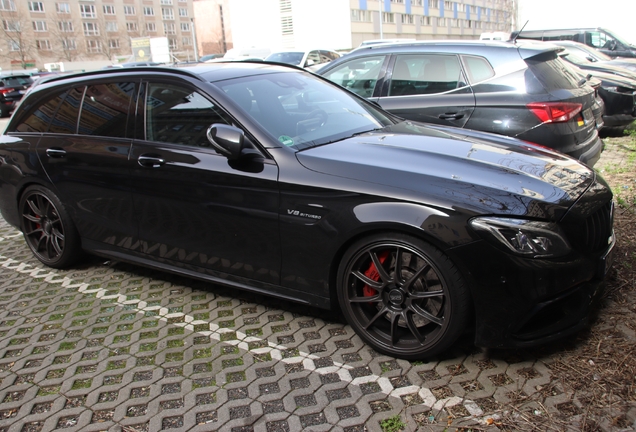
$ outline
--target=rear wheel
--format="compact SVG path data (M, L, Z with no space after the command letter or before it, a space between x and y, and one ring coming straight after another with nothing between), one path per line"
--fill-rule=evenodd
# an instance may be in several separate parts
M406 359L420 359L441 353L456 341L468 323L470 299L468 291L458 270L441 251L429 244L411 236L399 234L373 236L357 242L345 253L338 272L338 294L340 305L347 320L361 338L379 352Z
M79 236L71 219L58 197L51 191L44 187L35 185L27 188L22 196L20 201L21 221L21 228L27 244L39 261L48 266L56 268L64 268L74 263L79 259L81 252L81 246Z

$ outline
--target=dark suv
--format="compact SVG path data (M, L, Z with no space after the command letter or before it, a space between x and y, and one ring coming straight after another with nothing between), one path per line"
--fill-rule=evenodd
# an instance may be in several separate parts
M558 58L559 47L531 42L517 44L493 41L424 41L409 43L376 45L357 49L317 71L318 74L360 95L377 102L385 109L406 119L478 130L511 136L553 148L577 158L591 166L599 159L603 146L597 131L597 120L594 115L595 93L571 68Z
M4 117L8 116L15 106L33 83L32 77L28 75L0 75L0 117Z

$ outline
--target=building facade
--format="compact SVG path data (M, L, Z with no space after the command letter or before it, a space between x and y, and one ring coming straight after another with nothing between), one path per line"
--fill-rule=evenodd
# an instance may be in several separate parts
M100 60L114 62L132 57L131 39L143 37L167 37L171 55L182 60L194 57L193 0L0 0L0 18L2 22L0 33L0 47L2 51L0 62L3 71L30 68L42 68L46 63Z

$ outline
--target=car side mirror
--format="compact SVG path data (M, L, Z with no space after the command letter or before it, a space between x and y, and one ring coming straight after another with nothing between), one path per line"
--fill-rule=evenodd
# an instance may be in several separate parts
M231 126L223 124L212 124L207 131L207 138L210 143L217 151L231 160L234 160L240 158L244 147L244 133L241 129Z

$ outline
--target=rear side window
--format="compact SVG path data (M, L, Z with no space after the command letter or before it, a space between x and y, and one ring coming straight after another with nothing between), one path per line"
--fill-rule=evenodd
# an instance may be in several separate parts
M495 74L493 69L489 62L485 58L481 57L471 56L462 56L466 71L468 75L468 78L471 84L481 82L494 76Z
M88 86L86 90L81 110L78 133L85 135L95 135L112 137L117 138L126 138L126 134L128 117L133 98L135 87L134 83L120 82L116 83L100 84Z
M64 98L52 121L48 131L52 133L69 134L75 134L77 129L77 121L80 105L84 92L85 87L80 87L71 89L64 94Z
M60 94L56 94L40 102L23 121L18 124L13 132L30 132L39 133L46 132L52 119L55 115L57 109L61 102L66 96L66 92Z
M575 75L570 67L566 66L562 60L558 59L556 53L550 52L551 53L542 54L525 60L531 73L545 90L549 92L554 90L563 89L575 89L579 87L577 82L581 79ZM541 93L541 89L535 88L532 84L531 80L527 80L529 93Z

